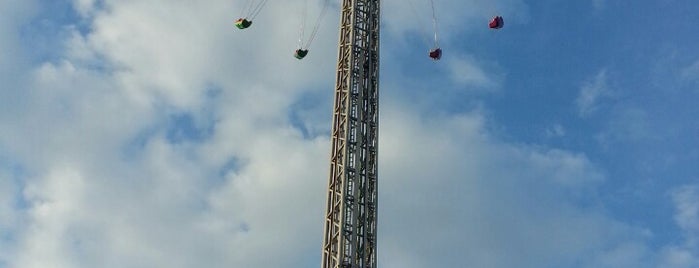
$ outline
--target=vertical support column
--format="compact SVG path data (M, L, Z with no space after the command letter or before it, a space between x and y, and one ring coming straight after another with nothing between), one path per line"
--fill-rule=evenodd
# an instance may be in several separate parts
M380 0L343 0L340 21L339 45L332 127L330 170L327 197L321 268L376 268L377 258L376 244L377 226L378 188L377 178L378 166L378 108Z

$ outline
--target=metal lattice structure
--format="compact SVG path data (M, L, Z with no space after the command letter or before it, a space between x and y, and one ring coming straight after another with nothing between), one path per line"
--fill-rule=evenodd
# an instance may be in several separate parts
M341 10L338 61L334 101L329 182L328 186L321 268L372 268L377 266L377 221L378 195L377 172L379 88L379 46L380 0L343 0Z

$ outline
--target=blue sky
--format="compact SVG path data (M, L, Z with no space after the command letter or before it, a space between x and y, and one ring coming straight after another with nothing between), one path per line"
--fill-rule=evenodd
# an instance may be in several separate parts
M233 27L244 1L164 1L30 0L0 2L0 268L69 267L315 267L319 266L337 36L338 4L333 2L306 59L294 60L302 5L291 1L270 1L248 30ZM632 4L616 0L507 0L435 1L443 59L434 63L427 56L431 34L429 1L412 0L415 10L405 1L382 1L379 260L380 267L583 267L699 268L699 95L698 2L687 0L637 1ZM489 18L502 14L506 27L496 31L486 28ZM319 13L321 1L309 1L309 17Z

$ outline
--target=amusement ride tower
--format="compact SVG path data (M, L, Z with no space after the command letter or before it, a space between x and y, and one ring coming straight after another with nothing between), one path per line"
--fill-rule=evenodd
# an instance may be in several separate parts
M331 153L322 252L321 268L373 268L377 266L377 222L378 200L377 168L379 108L379 50L380 0L342 0L339 33L339 45L331 136Z

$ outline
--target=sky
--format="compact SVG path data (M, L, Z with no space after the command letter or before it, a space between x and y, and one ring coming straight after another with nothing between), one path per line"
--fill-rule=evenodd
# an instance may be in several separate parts
M304 11L309 23L321 13L321 1L270 1L246 30L236 29L233 22L244 13L245 1L125 0L0 0L0 268L139 267L319 267L329 161L332 100L337 52L339 1L331 1L306 59L294 58ZM429 0L386 0L382 2L381 38L378 265L385 268L417 268L421 267L526 268L699 268L699 89L699 2L692 0L621 1L617 0L434 0L439 45L445 53L440 61L429 60L427 53L435 44ZM504 17L505 28L488 30L488 20L497 14Z

